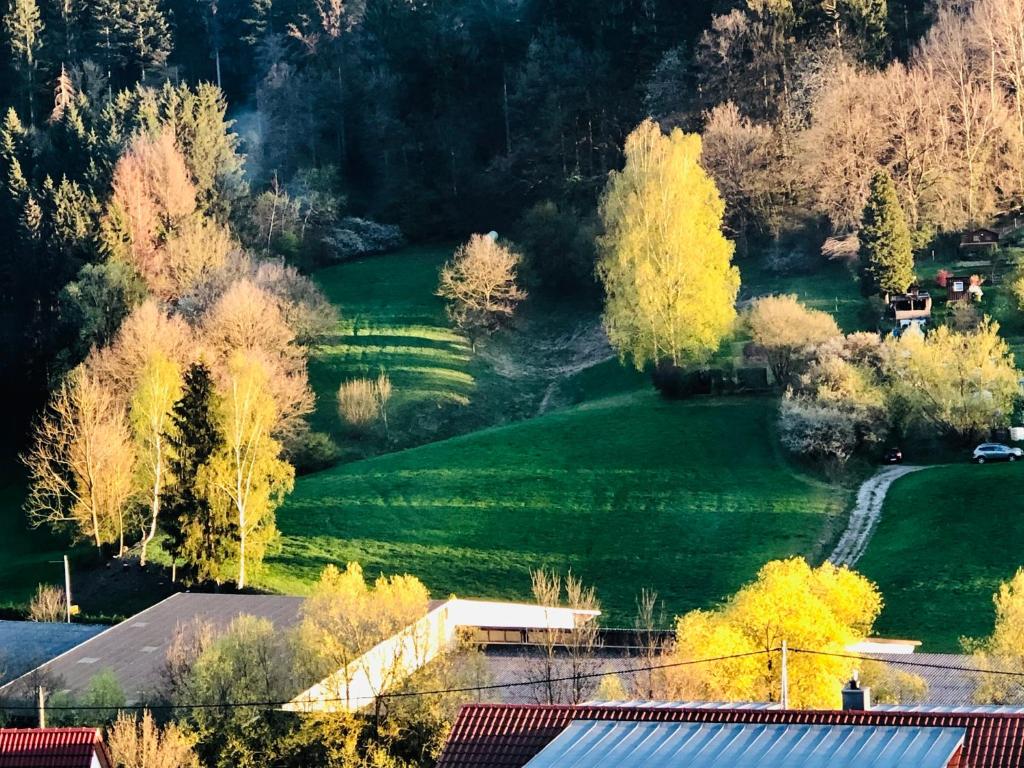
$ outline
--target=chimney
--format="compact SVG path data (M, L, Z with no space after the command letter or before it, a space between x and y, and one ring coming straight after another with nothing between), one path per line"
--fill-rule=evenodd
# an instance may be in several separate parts
M842 691L842 710L869 710L871 706L870 687L860 687L857 671L855 671L846 686Z

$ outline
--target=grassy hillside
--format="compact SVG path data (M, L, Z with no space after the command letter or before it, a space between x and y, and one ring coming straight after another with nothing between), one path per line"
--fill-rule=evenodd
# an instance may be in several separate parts
M317 394L317 410L311 420L314 428L341 437L335 395L342 379L376 375L382 367L389 373L395 388L393 404L398 428L408 427L401 415L427 402L437 409L449 403L466 404L475 388L478 364L474 364L467 341L449 327L442 300L433 295L440 265L449 253L447 249L411 248L398 253L345 264L318 272L315 278L331 302L338 306L341 316L333 335L316 350L309 364L311 384Z
M369 571L407 571L424 579L434 595L525 597L529 589L528 569L544 565L573 570L595 585L614 622L628 622L636 593L645 585L658 589L670 614L710 604L732 592L769 559L797 553L814 554L847 500L844 491L801 479L779 458L772 433L775 407L773 399L730 399L667 403L648 391L609 398L520 423L340 467L300 479L277 519L284 538L281 552L269 558L263 584L284 591L302 591L328 562L360 561Z
M1010 578L1024 562L1024 518L1021 514L1021 499L1024 494L1024 468L1018 464L977 466L964 463L927 470L901 478L889 490L880 524L858 568L879 584L885 599L885 608L877 627L879 634L924 640L927 651L957 651L959 637L990 634L994 617L992 597L1000 581Z
M4 531L0 539L0 607L24 606L39 582L63 584L63 569L58 561L67 550L62 542L44 531L29 530L22 507L25 493L24 481L11 470L0 477L0 530Z

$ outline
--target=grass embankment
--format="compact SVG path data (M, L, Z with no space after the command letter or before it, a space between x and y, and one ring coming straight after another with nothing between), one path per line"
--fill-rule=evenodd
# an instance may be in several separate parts
M994 619L992 597L1001 581L1009 579L1024 562L1024 518L1021 514L1021 499L1024 494L1024 468L1017 464L977 466L964 463L922 471L900 479L891 487L885 502L882 519L857 569L878 583L886 604L876 628L879 635L923 640L926 651L958 651L958 637L990 635Z
M575 572L597 589L613 623L629 621L637 592L644 586L657 588L670 615L710 604L732 593L770 559L793 554L815 554L848 499L844 491L801 478L780 458L773 433L775 400L767 398L700 399L684 403L667 403L650 391L609 398L512 425L342 466L300 479L277 518L283 537L281 553L269 558L263 584L288 593L306 589L326 563L359 560L370 573L404 571L420 577L437 597L453 592L465 596L521 598L529 596L529 569L545 565Z

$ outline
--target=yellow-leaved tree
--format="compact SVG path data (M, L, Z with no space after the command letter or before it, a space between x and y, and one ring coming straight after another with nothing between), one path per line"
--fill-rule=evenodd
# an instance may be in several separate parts
M327 678L330 698L348 703L353 677L361 671L355 663L361 655L396 632L410 626L427 612L429 596L427 589L417 578L407 575L379 576L372 586L366 583L362 567L351 561L343 572L333 565L326 566L302 609L302 622L298 630L300 662L309 678L317 680ZM382 655L377 661L381 663L379 682L380 690L396 683L404 676L409 659L404 657L397 646L393 656ZM413 634L408 635L417 653L426 653L428 638Z
M611 174L599 207L606 234L600 239L601 256L597 269L607 294L604 321L611 342L623 358L630 357L639 370L648 362L668 361L677 365L705 361L732 329L736 314L734 305L740 282L738 270L731 263L735 247L722 233L724 204L713 181L700 165L701 137L674 129L666 136L655 122L646 119L628 136L625 146L625 168Z
M126 530L130 525L131 503L133 492L132 471L135 455L124 407L89 366L84 363L73 370L55 391L46 410L35 426L30 448L22 458L29 471L30 488L25 504L30 522L34 527L46 524L58 529L71 527L77 538L92 540L98 550L106 543L118 542L118 557L124 552Z
M999 334L999 324L986 317L974 331L955 332L947 326L940 326L926 336L911 328L898 339L888 339L884 347L884 369L891 382L892 405L906 421L921 423L962 439L980 436L992 427L1006 424L1012 411L1014 397L1019 393L1018 372L1008 346Z
M974 653L974 666L985 669L995 669L1018 673L1014 675L982 675L974 695L977 703L1007 705L1024 703L1024 679L1019 675L1024 674L1024 569L1019 569L1010 581L1001 583L998 591L993 597L995 608L995 623L992 635L985 639L964 641L965 649Z
M685 661L760 652L764 653L716 662L677 667L669 672L669 683L673 696L714 701L780 701L780 648L783 640L796 649L844 653L847 645L866 638L882 607L882 598L875 585L854 571L827 563L813 569L800 557L766 563L754 581L741 589L719 609L713 611L695 610L677 619L676 661ZM841 702L841 688L857 664L849 659L795 652L788 655L790 706L797 708L837 708Z
M219 430L223 440L200 473L200 486L210 490L210 505L226 504L230 508L237 538L236 583L239 588L246 587L249 568L261 563L267 544L276 534L274 512L294 483L294 468L281 458L282 445L272 436L280 416L269 383L271 374L269 365L257 352L240 350L231 355L219 376L219 396L216 406Z
M143 530L140 559L142 565L146 564L148 547L156 535L161 508L161 498L170 480L168 466L168 443L166 433L170 426L172 408L180 396L182 385L182 370L180 365L158 350L154 350L139 375L137 386L132 398L130 414L133 432L137 445L137 474L143 495L149 507L149 514Z

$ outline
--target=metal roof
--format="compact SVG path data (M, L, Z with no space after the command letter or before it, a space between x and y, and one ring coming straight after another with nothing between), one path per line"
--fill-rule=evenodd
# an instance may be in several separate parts
M939 727L964 731L960 768L1024 768L1024 715L1001 713L896 712L864 711L742 710L596 706L559 706L472 704L461 709L438 762L438 768L523 768L575 721L730 724L798 726L855 726L868 729L901 728L919 729ZM905 765L916 765L912 760Z
M197 619L210 622L216 630L223 630L237 617L244 614L268 619L280 630L298 623L303 598L273 595L245 595L178 593L118 624L111 627L0 688L0 697L32 699L35 679L41 675L49 679L52 690L65 690L78 696L87 690L93 677L108 669L117 677L128 703L147 702L158 698L163 686L162 676L166 667L166 651L179 625L184 626Z
M526 768L687 768L758 768L763 765L778 768L843 768L847 766L868 766L882 768L911 765L917 768L945 768L963 743L966 729L936 727L713 723L619 722L578 720L572 722L564 731L527 764Z
M0 768L92 768L97 764L103 768L110 768L111 763L99 731L94 728L48 728L44 729L0 729Z
M106 625L20 621L0 621L0 684L17 677L107 629Z

